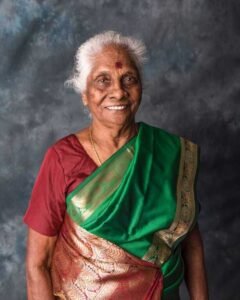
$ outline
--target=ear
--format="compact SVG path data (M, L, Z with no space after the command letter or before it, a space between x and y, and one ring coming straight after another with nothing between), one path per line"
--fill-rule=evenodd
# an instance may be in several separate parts
M83 92L81 96L82 96L82 101L84 106L87 106L88 104L88 102L87 97L85 92Z

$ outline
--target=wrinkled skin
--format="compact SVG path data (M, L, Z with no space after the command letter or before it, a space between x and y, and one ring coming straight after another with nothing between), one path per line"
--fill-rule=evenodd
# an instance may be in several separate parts
M93 64L93 68L87 79L87 85L86 90L82 95L83 101L88 107L92 115L92 124L101 124L107 127L117 126L118 128L129 126L133 121L141 101L142 86L138 70L126 50L122 48L118 48L115 46L106 46L95 58ZM122 110L110 110L109 107L113 105L123 105L126 107Z

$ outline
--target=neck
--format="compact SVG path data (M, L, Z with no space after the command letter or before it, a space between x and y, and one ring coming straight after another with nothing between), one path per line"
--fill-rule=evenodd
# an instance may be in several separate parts
M103 149L108 149L110 153L111 152L116 150L123 146L123 145L137 133L137 126L134 119L132 121L122 126L112 125L114 126L107 126L100 123L94 122L90 125L94 141L98 146L99 147Z

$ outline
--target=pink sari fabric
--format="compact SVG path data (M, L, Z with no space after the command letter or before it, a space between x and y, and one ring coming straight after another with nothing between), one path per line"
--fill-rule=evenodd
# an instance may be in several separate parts
M51 270L54 294L61 299L77 300L86 299L92 299L105 300L112 299L116 300L120 299L129 300L157 300L161 299L163 287L163 279L161 271L156 265L142 260L126 252L122 249L108 241L92 234L80 227L70 219L67 213L58 239L53 257Z

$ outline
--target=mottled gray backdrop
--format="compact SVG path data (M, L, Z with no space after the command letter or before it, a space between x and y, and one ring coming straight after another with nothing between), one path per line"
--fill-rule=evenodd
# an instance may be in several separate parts
M78 45L94 34L104 30L112 29L141 38L146 42L149 58L145 71L145 88L141 109L137 118L193 140L201 146L201 165L198 186L198 197L202 205L200 224L204 238L211 299L216 300L240 300L240 247L239 243L240 213L240 183L239 176L240 157L239 153L240 113L239 105L240 95L240 2L236 0L152 0L141 1L109 0L48 1L38 0L1 0L0 5L0 123L1 132L0 143L1 150L0 187L1 202L0 219L0 299L26 299L24 265L26 229L22 222L22 217L26 208L32 187L46 148L57 139L77 130L87 124L88 118L82 109L78 95L64 87L63 82L71 72L74 53ZM183 288L183 299L188 299Z

